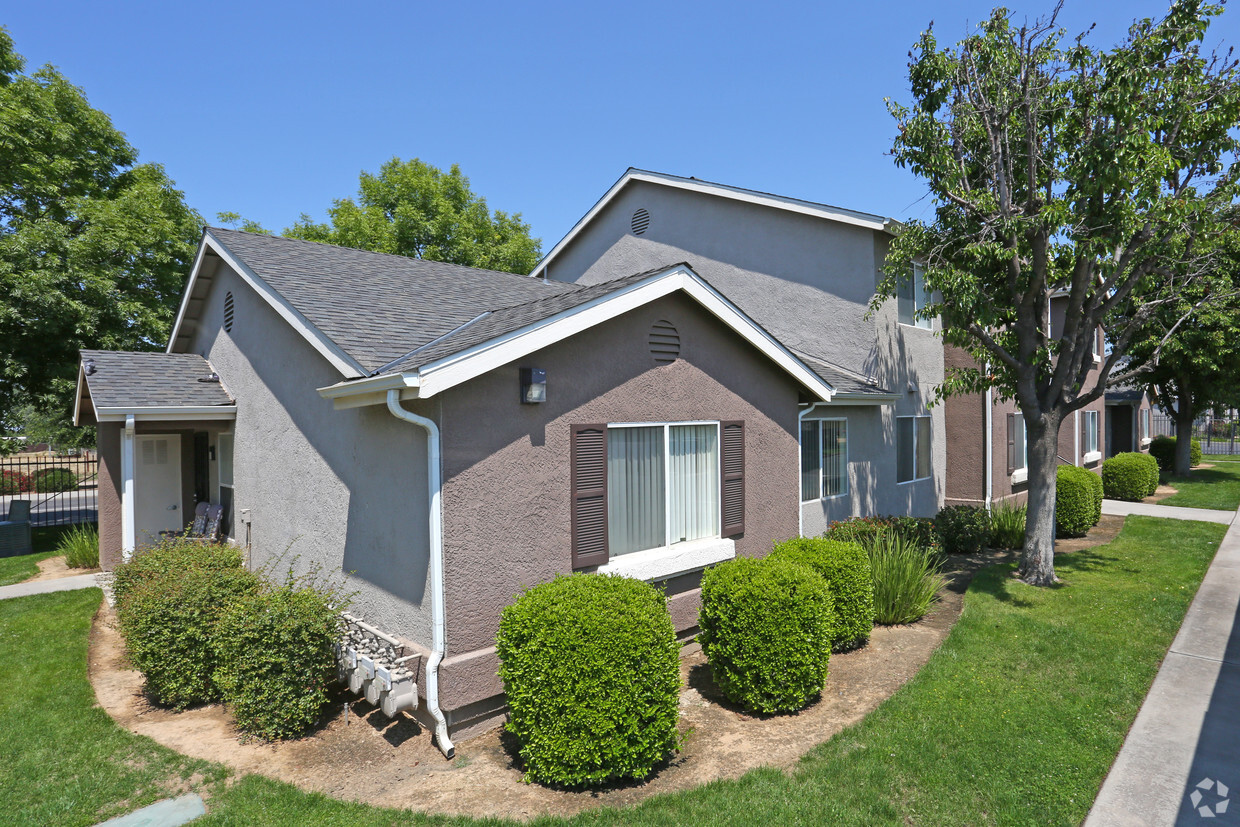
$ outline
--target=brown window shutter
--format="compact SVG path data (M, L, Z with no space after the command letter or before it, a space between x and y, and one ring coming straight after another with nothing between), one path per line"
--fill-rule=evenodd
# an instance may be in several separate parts
M572 567L577 569L605 564L609 560L607 505L607 428L604 423L571 426L571 533Z
M1015 414L1010 412L1007 416L1007 457L1008 475L1012 474L1016 469L1016 452L1015 429Z
M725 421L720 423L721 431L721 524L721 536L726 538L743 534L745 530L745 468L744 421Z

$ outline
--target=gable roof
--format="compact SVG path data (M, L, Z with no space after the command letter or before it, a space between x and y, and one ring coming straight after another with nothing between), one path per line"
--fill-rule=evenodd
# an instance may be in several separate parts
M796 355L819 376L832 385L836 392L835 399L867 399L875 401L894 399L898 394L880 386L876 379L859 374L798 350L792 350Z
M485 311L571 291L573 286L546 282L519 275L298 240L218 228L207 228L168 346L168 353L187 340L186 317L192 296L205 289L198 283L204 252L208 251L225 261L346 376L366 376L394 360L450 332Z
M93 350L82 350L79 370L78 393L75 414L75 425L80 420L83 402L91 406L97 419L117 418L127 413L175 408L195 410L221 408L231 408L236 402L222 385L210 363L198 354Z
M668 268L636 274L594 285L575 287L571 292L489 312L478 317L447 336L409 354L386 367L380 374L364 379L348 380L319 389L320 394L335 401L338 408L381 403L386 392L399 389L405 398L426 398L672 293L683 292L761 352L820 401L829 402L837 391L831 384L735 306L683 263Z
M634 168L630 167L620 178L540 261L533 270L532 275L543 271L625 187L635 182L643 182L761 205L892 234L901 223L891 218L815 202L722 184Z

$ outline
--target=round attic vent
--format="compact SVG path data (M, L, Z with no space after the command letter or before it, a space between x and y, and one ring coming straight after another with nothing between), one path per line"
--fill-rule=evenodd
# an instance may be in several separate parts
M667 363L674 362L679 356L681 345L678 331L670 321L661 320L652 326L649 337L650 352L657 363Z
M226 332L231 332L233 327L234 313L234 302L233 295L230 290L225 296L223 306L223 325Z
M636 235L643 235L646 231L650 223L650 216L648 211L644 208L638 208L632 216L631 225L632 232Z

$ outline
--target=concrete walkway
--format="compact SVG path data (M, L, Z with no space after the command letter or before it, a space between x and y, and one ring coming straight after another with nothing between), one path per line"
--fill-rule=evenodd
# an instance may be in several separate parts
M1231 525L1237 516L1237 512L1211 509L1179 507L1156 504L1138 503L1104 499L1102 506L1102 514L1120 516L1137 515L1175 519L1194 520Z
M1086 821L1085 827L1196 825L1240 825L1240 522L1233 522L1240 512L1215 521L1231 524ZM1104 501L1104 513L1131 513L1203 520L1198 509ZM1129 508L1125 512L1107 511L1107 504Z
M97 574L84 574L55 579L0 587L0 599L16 598L31 595L98 587Z

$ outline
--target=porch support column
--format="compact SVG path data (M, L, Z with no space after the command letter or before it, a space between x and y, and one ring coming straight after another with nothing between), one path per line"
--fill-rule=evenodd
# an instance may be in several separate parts
M122 560L127 563L131 558L136 546L135 495L135 459L134 455L135 437L135 416L129 413L126 417L121 439L121 500L122 522Z

